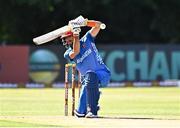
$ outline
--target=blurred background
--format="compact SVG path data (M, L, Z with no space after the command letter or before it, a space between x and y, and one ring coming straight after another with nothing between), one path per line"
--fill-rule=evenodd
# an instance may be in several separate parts
M0 87L62 87L64 80L64 65L67 63L63 56L65 49L62 45L61 41L57 39L46 44L36 46L32 41L33 38L51 31L68 24L68 21L73 19L81 15L87 18L101 21L108 25L106 29L100 32L96 39L99 51L105 62L112 72L111 83L109 86L178 86L180 77L180 2L179 0L75 0L9 0L0 1ZM90 28L82 28L82 36Z

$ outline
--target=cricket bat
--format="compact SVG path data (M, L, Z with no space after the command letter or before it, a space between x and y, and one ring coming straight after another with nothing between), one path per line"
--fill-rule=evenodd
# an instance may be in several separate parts
M33 38L33 42L37 45L40 45L46 43L55 39L61 36L65 33L69 31L71 31L71 27L67 25L65 26L55 30L48 33L35 38Z
M34 38L33 37L33 41L36 45L40 45L46 43L55 39L61 36L65 33L72 30L71 26L67 25L65 26L64 26L60 28L50 32L41 36ZM89 20L88 22L87 20L87 26L89 27L93 27L97 24L93 21ZM105 29L106 27L106 26L103 22L100 26L101 29Z

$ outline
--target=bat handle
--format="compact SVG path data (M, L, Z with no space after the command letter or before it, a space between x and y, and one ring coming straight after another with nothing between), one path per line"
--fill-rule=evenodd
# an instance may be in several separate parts
M87 21L87 26L90 27L95 27L96 26L96 22L94 21ZM101 29L105 29L106 27L107 26L103 23L101 23L100 27Z

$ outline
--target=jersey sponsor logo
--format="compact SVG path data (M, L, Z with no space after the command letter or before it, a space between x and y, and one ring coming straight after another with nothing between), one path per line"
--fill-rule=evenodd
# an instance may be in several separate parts
M77 63L82 63L82 61L92 53L92 50L90 49L88 49L82 56L81 58L77 59Z
M104 63L100 55L99 54L97 49L94 43L91 43L93 49L96 55L96 58L99 63L100 64L104 64Z

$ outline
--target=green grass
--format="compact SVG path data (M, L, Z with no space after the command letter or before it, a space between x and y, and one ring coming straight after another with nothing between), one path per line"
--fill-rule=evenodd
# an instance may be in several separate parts
M20 122L16 121L2 120L0 120L0 127L58 127L56 126L58 125L48 125L42 124L32 123L22 122L18 121ZM60 125L58 126L59 127L60 127Z
M105 95L103 95L103 98L109 100L102 100L103 108L102 114L113 115L111 116L118 115L125 115L130 116L128 115L137 116L144 116L159 117L157 116L166 117L173 117L180 116L180 89L178 88L124 88L122 89L106 89L103 91Z
M101 88L102 93L100 101L101 109L99 113L100 116L109 117L122 117L120 118L126 117L130 118L131 117L152 118L171 119L180 119L180 88L172 87L160 88L154 87L156 88ZM55 119L58 120L60 116L64 116L64 89L0 89L0 127L51 127L62 127L67 125L56 124L56 122L52 123ZM69 96L69 107L71 104L71 96ZM37 120L38 117L41 117L41 120ZM52 120L51 123L46 120ZM78 124L74 126L80 127ZM33 123L34 120L37 123ZM68 127L72 127L69 124ZM51 119L52 116L54 120ZM71 111L69 108L69 112ZM77 119L75 122L77 123Z

